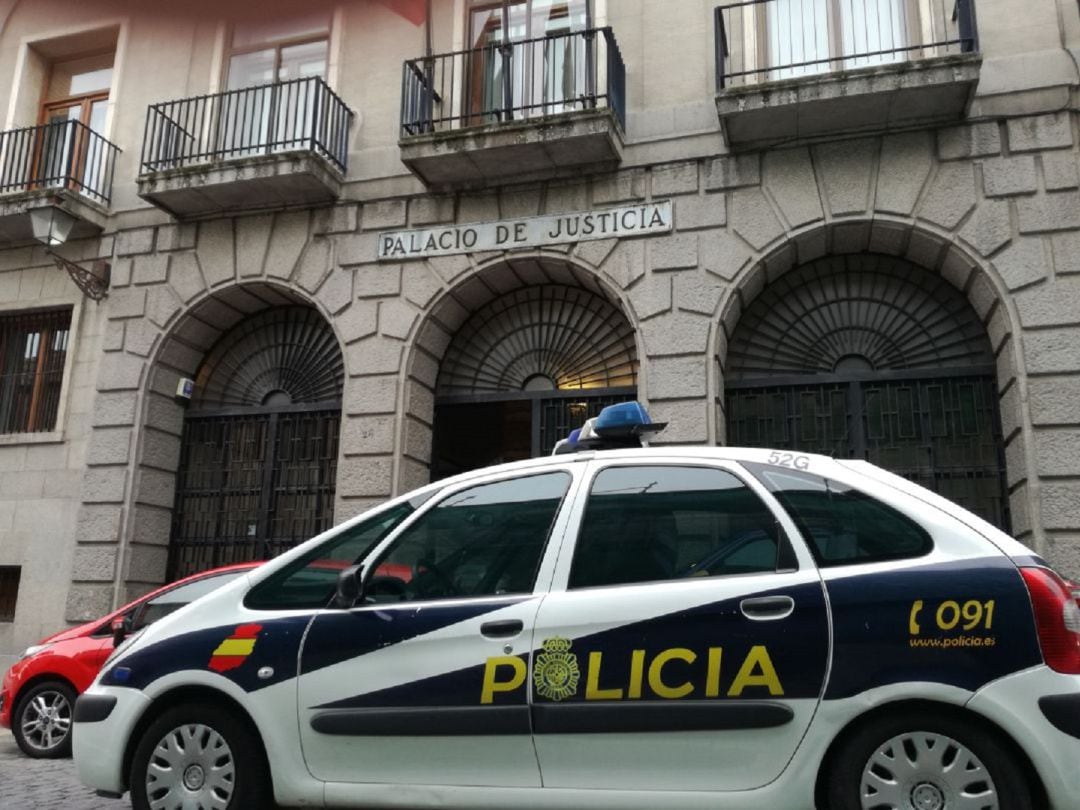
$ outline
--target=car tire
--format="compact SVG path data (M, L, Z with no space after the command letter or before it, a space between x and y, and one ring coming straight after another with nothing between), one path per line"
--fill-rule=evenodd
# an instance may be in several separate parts
M67 682L57 680L39 683L20 696L12 714L12 732L17 744L28 757L45 759L63 758L71 756L71 730L76 692Z
M230 810L249 810L274 807L267 768L258 736L234 712L214 703L191 702L182 704L167 710L152 722L140 738L133 757L129 779L133 810L150 810L152 801L156 806L189 806L221 807ZM176 799L168 802L171 793Z
M968 792L994 791L997 795L996 807L1002 810L1033 810L1032 794L1027 777L1014 761L1016 756L981 725L943 713L917 710L880 718L866 725L842 742L833 760L826 785L829 810L863 810L867 808L946 808L955 805L950 798Z

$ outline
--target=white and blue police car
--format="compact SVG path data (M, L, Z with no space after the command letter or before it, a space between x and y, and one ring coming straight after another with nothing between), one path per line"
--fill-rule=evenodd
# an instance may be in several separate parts
M81 780L106 796L130 792L134 808L257 810L277 803L297 807L464 808L680 808L761 810L1064 810L1080 806L1080 612L1061 578L1030 550L954 504L868 463L769 450L633 446L650 427L644 410L634 402L607 409L566 454L479 470L421 488L332 529L140 632L117 650L75 708L74 751Z

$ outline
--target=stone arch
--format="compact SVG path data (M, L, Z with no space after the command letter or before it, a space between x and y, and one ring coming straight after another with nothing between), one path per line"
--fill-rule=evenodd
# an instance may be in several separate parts
M586 389L593 385L640 387L640 358L644 357L635 313L618 286L585 262L559 254L542 252L500 257L486 261L443 288L424 310L406 352L404 414L401 443L402 469L400 478L403 488L426 478L430 467L436 391L472 385L496 389L503 385L523 387L537 375L534 368L559 368L559 363L546 365L537 351L524 364L497 357L494 344L486 357L471 357L460 339L455 347L455 336L478 332L478 319L490 325L523 312L553 305L572 312L557 341L577 331L592 335L603 324L610 330L609 339L587 357L579 357L578 371L568 371L555 383ZM551 336L520 336L520 354L528 354L528 341L543 341ZM440 371L445 357L452 367ZM606 257L613 247L609 244L600 257Z
M140 429L137 434L129 506L131 512L130 533L124 552L127 558L128 578L140 581L165 576L170 542L186 409L176 395L178 382L184 378L197 380L196 399L201 395L198 386L206 383L206 363L231 333L265 314L296 308L315 313L311 322L322 322L337 353L341 354L340 343L331 328L332 323L318 303L290 287L272 282L254 280L225 285L196 298L178 315L147 362L147 372L141 407ZM220 391L210 393L211 406L223 407L241 402L216 401L228 397ZM324 379L316 390L323 391L328 383Z
M1006 473L1015 535L1041 543L1038 527L1030 522L1028 502L1037 483L1031 459L1024 448L1030 446L1031 425L1024 404L1024 359L1018 339L1020 322L1006 284L991 261L962 242L955 233L924 223L916 223L906 218L879 214L873 217L854 217L787 230L754 255L749 255L733 279L731 291L720 308L713 343L718 440L726 441L725 385L731 340L742 316L763 291L791 271L826 258L869 254L908 262L941 279L958 292L974 312L989 341L996 370L998 406L1005 445Z

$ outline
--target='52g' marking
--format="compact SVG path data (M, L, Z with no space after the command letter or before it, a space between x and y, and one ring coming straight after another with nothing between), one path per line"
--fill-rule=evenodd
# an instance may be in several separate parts
M790 453L772 452L767 459L768 464L778 466L791 468L801 470L805 470L809 467L810 460L809 456Z

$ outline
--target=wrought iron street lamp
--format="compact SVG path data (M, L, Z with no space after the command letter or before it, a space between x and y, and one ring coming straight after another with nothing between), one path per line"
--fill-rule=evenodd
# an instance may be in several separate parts
M106 297L111 275L111 266L106 260L95 260L89 270L51 250L65 243L70 236L77 221L75 217L57 205L46 205L29 210L32 231L35 239L46 246L46 252L54 261L59 268L65 271L84 294L94 300L100 300Z

